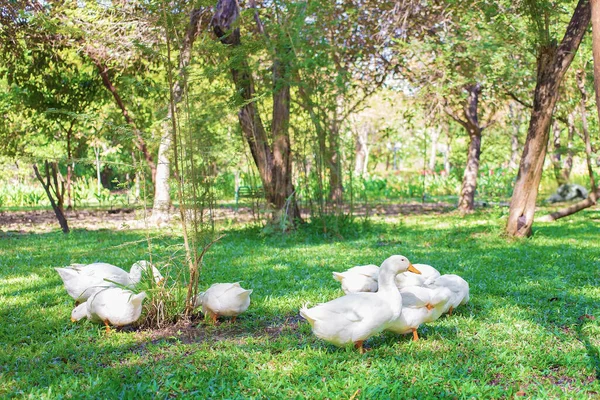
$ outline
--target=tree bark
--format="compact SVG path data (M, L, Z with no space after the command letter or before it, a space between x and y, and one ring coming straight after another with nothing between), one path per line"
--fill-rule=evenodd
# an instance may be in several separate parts
M328 153L329 175L329 184L330 188L329 197L332 203L341 205L343 198L343 181L341 163L341 155L339 143L339 126L336 115L330 125L330 128L327 133L329 145Z
M463 111L464 115L464 120L456 115L449 108L445 109L447 113L467 130L469 137L469 145L467 159L467 164L464 173L459 200L458 209L462 212L472 212L474 209L474 199L477 183L477 179L479 167L481 151L481 138L484 127L481 126L478 119L478 101L482 89L481 84L477 83L472 85L467 86L468 98Z
M550 156L556 181L557 181L558 186L565 184L569 181L570 172L570 168L564 168L562 161L561 131L561 128L557 120L553 120L552 126L553 134L553 152Z
M446 124L444 124L445 128L446 138L446 147L444 153L444 170L447 176L449 176L451 169L450 157L452 141L452 135L451 137L449 126Z
M273 113L270 136L266 131L255 103L256 98L253 77L248 63L244 58L232 65L231 70L232 78L242 101L238 116L243 134L250 148L251 153L260 175L266 199L274 211L270 222L274 225L279 225L284 230L294 227L296 223L302 221L296 198L294 186L292 182L291 149L289 134L289 112L290 104L289 65L290 49L283 46L276 50L273 61L272 73L273 93ZM239 46L241 42L239 28L235 27L239 14L239 6L235 0L219 0L211 24L215 33L224 45ZM272 149L269 143L272 137Z
M165 222L170 219L170 215L169 210L171 205L170 186L170 155L173 135L172 126L170 122L173 117L171 107L169 107L166 118L162 125L162 131L161 140L159 145L156 169L154 195L154 200L152 212L152 220L154 223ZM191 56L193 45L202 27L202 23L203 9L193 9L190 15L190 20L180 50L178 70L178 77L173 86L173 99L175 107L180 103L187 85L187 68L191 60Z
M435 171L436 162L437 158L437 153L438 141L440 134L438 130L434 128L431 132L432 132L431 137L431 151L429 159L428 168L431 171Z
M40 173L36 163L32 165L34 171L37 178L43 186L49 200L62 230L66 234L70 232L70 231L66 217L64 213L64 209L63 205L64 199L64 181L59 186L58 171L58 167L56 163L52 163L52 165L47 161L45 161L45 180ZM57 199L55 200L51 190L53 191Z
M596 105L598 114L600 117L600 0L590 0L591 10L592 39L593 66L595 95Z
M100 152L100 148L96 146L94 146L94 150L96 161L96 165L97 185L97 195L100 196L101 192L101 175Z
M551 44L540 47L538 55L538 77L534 97L533 107L528 132L510 205L506 231L509 236L531 236L537 196L548 142L549 130L553 112L558 96L558 90L561 82L572 61L590 22L590 5L588 0L580 0L576 7L563 39L559 45Z
M574 153L573 148L573 139L575 132L576 128L575 127L574 118L572 114L570 114L567 119L567 126L568 130L567 141L567 151L566 158L563 164L563 170L562 174L566 178L567 182L570 178L570 174L572 170Z
M371 125L368 123L364 123L360 125L356 133L356 148L354 173L359 176L363 177L366 176L367 172L369 154L368 139L369 134L372 129Z
M509 163L509 169L515 169L518 167L519 145L519 134L521 122L521 118L522 112L513 102L509 106L509 113L510 117L513 127L511 134L511 157ZM517 110L515 111L515 107Z

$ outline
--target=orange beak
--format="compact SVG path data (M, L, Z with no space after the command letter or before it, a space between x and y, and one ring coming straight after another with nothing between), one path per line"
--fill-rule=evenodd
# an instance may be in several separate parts
M415 268L412 264L409 264L408 271L416 274L421 274L421 272Z
M157 283L157 286L162 286L165 280L165 278L161 278Z
M434 307L433 305L429 304L427 304L426 307L428 310L432 310Z
M71 322L77 322L77 320L72 317L70 318L71 320Z

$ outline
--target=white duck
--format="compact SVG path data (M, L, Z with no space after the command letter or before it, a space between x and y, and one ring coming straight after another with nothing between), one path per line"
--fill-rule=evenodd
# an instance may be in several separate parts
M388 324L398 318L402 309L402 299L400 293L395 284L395 278L398 273L409 271L418 274L418 270L414 268L406 257L399 255L394 255L384 261L379 271L378 291L374 293L352 293L328 302L320 304L309 309L305 306L301 308L300 315L309 322L316 336L337 346L341 346L352 343L363 353L363 341L386 328Z
M63 268L55 268L62 279L65 287L69 295L74 298L77 304L86 300L97 291L103 288L109 287L128 286L134 286L141 281L143 274L148 274L151 266L153 275L155 282L159 283L164 279L159 271L147 261L139 261L133 264L129 273L118 267L107 263L76 264Z
M396 278L396 284L399 289L407 287L416 286L423 286L426 280L431 278L432 279L436 278L440 276L440 272L432 266L425 264L413 264L415 268L421 271L421 275L417 275L409 273L399 274Z
M195 307L202 306L202 311L205 315L209 315L214 323L218 316L233 316L232 322L235 322L237 316L247 310L250 304L250 295L253 291L244 289L238 283L218 283L211 285L209 289L197 295L194 303Z
M419 340L417 329L421 324L434 321L442 315L446 305L453 295L450 290L444 287L437 289L433 289L420 286L411 286L400 290L402 298L402 314L390 324L387 330L400 334L413 333L413 341Z
M378 283L379 267L371 264L372 265L356 266L344 272L333 272L333 278L341 283L343 292L346 294L360 292L376 292L378 288Z
M145 291L135 295L132 291L119 288L112 287L97 291L84 302L73 309L70 319L74 322L86 317L93 322L97 322L104 323L106 327L106 333L110 332L110 325L117 326L123 326L128 325L138 320L142 311L142 303L146 295Z
M460 305L464 305L469 301L470 297L469 284L464 279L457 275L453 274L446 274L439 277L427 279L424 283L426 286L435 290L443 290L443 288L448 289L451 293L451 297L445 306L443 312L447 312L451 316L453 310Z

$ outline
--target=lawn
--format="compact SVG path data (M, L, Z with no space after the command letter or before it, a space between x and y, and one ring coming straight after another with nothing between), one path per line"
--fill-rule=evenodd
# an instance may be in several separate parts
M228 229L206 257L200 285L203 290L213 283L242 281L242 286L254 289L250 308L233 325L226 319L215 326L199 318L190 323L154 330L119 330L107 335L102 326L83 321L74 325L69 319L73 303L52 267L103 260L127 268L136 260L148 257L148 235L151 239L153 261L160 266L181 255L181 237L137 230L75 230L67 236L57 232L34 234L0 232L0 397L63 398L167 398L417 398L597 398L600 394L600 328L596 318L600 318L600 211L588 210L553 224L537 224L532 239L510 240L501 235L505 216L495 208L463 218L455 214L413 215L348 223L335 235L325 235L315 223L283 236L262 234L257 226L242 226ZM308 324L298 317L298 309L305 301L314 304L343 295L330 273L357 265L381 262L391 254L403 254L413 262L431 264L444 273L458 273L470 283L471 303L456 310L454 315L420 328L421 341L412 342L410 337L384 333L366 341L367 352L363 356L351 348L339 349L314 337ZM168 285L183 284L181 265L172 262L162 270L169 276Z

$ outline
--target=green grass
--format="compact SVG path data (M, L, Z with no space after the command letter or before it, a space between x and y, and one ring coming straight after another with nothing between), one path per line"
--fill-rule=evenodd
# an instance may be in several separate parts
M153 397L226 398L349 398L357 392L356 398L511 398L524 394L530 398L597 398L600 394L600 326L600 282L599 211L589 210L554 224L536 224L534 237L526 240L509 240L501 235L505 215L494 209L463 218L453 214L401 216L392 220L349 224L337 235L324 235L317 226L308 226L286 236L262 235L257 227L234 228L208 252L202 277L201 290L216 282L242 281L242 286L254 289L250 309L233 325L226 320L215 327L198 318L193 325L153 331L117 331L107 336L103 327L85 321L74 325L68 320L73 303L52 267L77 262L104 261L127 267L148 254L144 231L75 231L66 237L58 232L43 234L0 233L0 398L148 398ZM458 273L471 284L471 302L454 313L420 329L421 341L414 343L408 337L384 333L365 342L369 351L363 356L350 348L339 349L314 337L308 324L297 317L302 303L327 301L343 294L330 274L359 264L380 263L391 254L402 254L415 262L432 264L445 273ZM182 252L180 237L160 236L152 241L153 258L159 266ZM173 280L183 280L180 264L172 263L166 270Z

